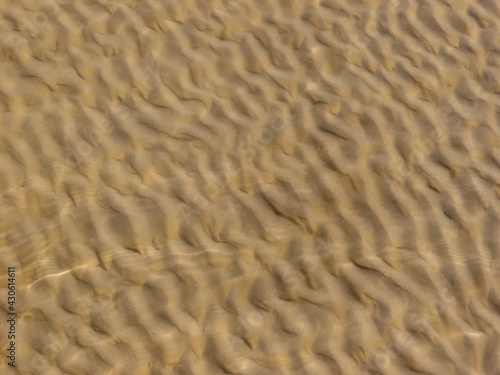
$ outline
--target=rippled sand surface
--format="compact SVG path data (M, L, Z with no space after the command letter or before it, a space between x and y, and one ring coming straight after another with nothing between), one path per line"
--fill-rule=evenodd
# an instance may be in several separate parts
M500 5L499 1L405 0L364 1L330 0L123 0L1 0L0 14L0 160L1 374L51 375L284 374L381 374L500 375L500 137ZM7 367L7 266L17 266L17 368Z

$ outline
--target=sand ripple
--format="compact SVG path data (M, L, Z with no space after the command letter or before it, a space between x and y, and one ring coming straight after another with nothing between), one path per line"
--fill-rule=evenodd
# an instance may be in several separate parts
M499 205L500 165L498 115L500 103L498 32L500 10L495 1L301 1L197 0L179 1L52 1L6 1L1 20L0 249L2 269L14 264L20 268L19 309L19 366L14 372L1 360L7 374L380 374L495 374L499 371L500 289ZM1 333L2 350L8 348Z

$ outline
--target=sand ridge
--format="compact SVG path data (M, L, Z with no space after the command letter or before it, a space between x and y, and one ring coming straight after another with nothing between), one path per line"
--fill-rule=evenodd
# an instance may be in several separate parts
M12 370L0 356L1 374L251 374L496 374L500 369L498 353L500 265L498 236L500 167L498 45L499 7L495 1L433 1L247 0L7 1L1 1L0 42L0 264L18 268L18 366ZM0 349L8 349L6 325L0 325ZM7 274L1 273L1 296L6 295Z

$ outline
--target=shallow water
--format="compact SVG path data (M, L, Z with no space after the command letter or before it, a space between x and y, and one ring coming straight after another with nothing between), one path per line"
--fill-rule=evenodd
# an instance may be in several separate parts
M15 370L1 356L2 373L11 374L388 374L496 374L500 369L498 353L500 268L498 231L500 167L498 45L499 8L495 1L193 1L80 1L54 0L43 3L32 1L5 1L1 11L0 260L3 269L16 266L17 353ZM1 349L9 350L6 324L0 326ZM8 275L0 274L2 295L7 295ZM8 313L6 296L1 304Z

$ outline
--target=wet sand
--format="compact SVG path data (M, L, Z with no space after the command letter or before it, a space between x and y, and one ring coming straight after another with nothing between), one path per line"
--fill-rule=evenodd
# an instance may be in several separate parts
M7 267L16 267L16 368L8 366L8 322L0 324L0 373L34 375L301 374L423 374L492 375L500 372L500 248L499 244L500 112L500 3L493 1L430 1L242 0L2 1L0 9L0 290L3 322L9 311Z

